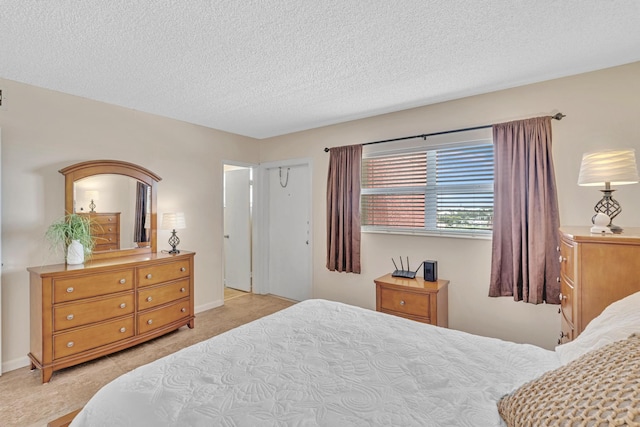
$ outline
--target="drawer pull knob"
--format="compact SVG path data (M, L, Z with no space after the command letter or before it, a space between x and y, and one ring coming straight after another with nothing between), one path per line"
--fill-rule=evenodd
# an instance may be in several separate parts
M74 319L74 315L72 314L70 314L66 316L67 321L68 320L72 320Z
M560 277L557 277L556 281L557 279L557 283L560 283L561 281Z
M558 308L558 314L562 313L561 312L561 308Z
M126 307L126 303L121 303L119 307L122 309L124 309Z
M151 325L153 322L152 318L151 320L150 318L147 322L147 324Z
M180 292L184 293L186 290L183 286L180 290Z
M185 267L181 267L180 270L181 272L185 272L186 270L186 268Z
M567 299L567 296L562 294L561 292L559 295L560 302L561 301L563 301Z
M110 233L112 230L112 228L109 227L108 230Z
M150 296L146 298L147 303L148 302L151 302L152 301L152 297Z
M126 283L126 279L123 278L119 280L120 285L121 284L125 284Z
M186 312L186 308L182 307L184 308L181 308L181 312L184 312L182 313Z
M562 344L562 340L560 339L558 339L557 342L558 345Z
M108 221L111 222L112 220L112 218L108 218Z
M562 256L559 256L559 262L561 263L567 260L566 259L566 258Z
M151 279L152 278L152 274L150 273L146 275L147 280L148 279Z
M122 333L126 332L126 328L125 327L121 327L120 330L121 334Z
M405 305L405 301L403 300L401 300L400 303L400 305L404 306Z
M70 348L74 346L74 342L72 341L71 341L67 343L67 347Z
M74 290L74 288L72 287L68 287L66 290L67 293L72 293Z
M562 331L561 330L560 337L561 339L569 336L569 335L565 333Z
M560 246L557 246L556 249L557 252L560 252Z

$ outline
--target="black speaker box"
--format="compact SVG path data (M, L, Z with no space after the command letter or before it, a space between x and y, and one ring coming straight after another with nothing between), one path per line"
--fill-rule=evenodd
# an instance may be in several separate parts
M433 282L437 281L437 261L428 260L423 262L423 268L424 272L423 276L425 281L428 281Z

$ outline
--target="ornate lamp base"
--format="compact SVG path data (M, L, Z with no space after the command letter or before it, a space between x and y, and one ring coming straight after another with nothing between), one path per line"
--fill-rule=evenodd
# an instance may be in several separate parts
M617 215L621 213L621 204L612 197L613 189L607 188L604 190L599 190L603 192L603 198L595 205L594 210L596 213L603 213L609 216L611 221L608 225L609 229L614 233L620 233L624 230L620 226L614 225L612 222Z
M171 249L168 253L173 254L178 254L181 252L180 251L176 249L176 248L180 242L180 240L177 235L175 229L174 229L171 236L168 241L169 245L173 246L172 247L172 251Z

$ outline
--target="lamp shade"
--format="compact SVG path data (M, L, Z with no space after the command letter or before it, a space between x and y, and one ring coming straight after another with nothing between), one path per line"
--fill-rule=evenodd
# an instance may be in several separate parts
M98 201L99 199L99 192L96 190L89 190L85 192L85 198L88 200Z
M578 185L585 186L600 186L609 183L613 185L621 185L638 183L639 181L635 155L635 150L631 149L623 150L605 150L586 153L583 156L578 181Z
M184 229L186 228L186 224L185 217L183 212L178 212L174 213L163 213L161 227L163 229L171 230Z

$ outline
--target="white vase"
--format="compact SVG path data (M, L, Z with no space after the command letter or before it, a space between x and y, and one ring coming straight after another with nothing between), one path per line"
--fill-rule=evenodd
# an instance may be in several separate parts
M82 264L84 261L84 249L82 244L77 240L72 240L71 244L68 246L67 253L67 264L75 265L76 264Z

